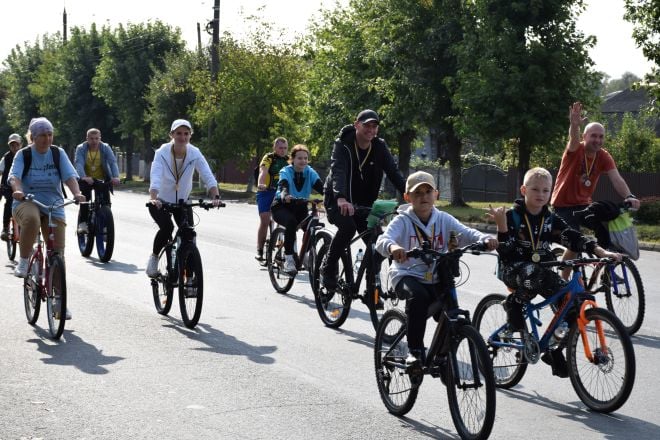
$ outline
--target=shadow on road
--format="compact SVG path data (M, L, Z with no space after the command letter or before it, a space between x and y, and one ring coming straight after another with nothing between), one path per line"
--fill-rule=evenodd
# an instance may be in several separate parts
M99 259L92 257L87 257L87 263L93 266L102 270L113 272L121 272L129 274L134 274L142 272L145 269L139 269L135 264L131 264L123 263L113 260L107 263L102 263Z
M106 374L110 371L103 366L116 363L126 358L115 356L105 356L102 351L93 345L86 342L74 334L75 331L65 330L63 336L64 341L53 341L47 338L47 331L36 327L35 331L39 337L38 339L30 339L26 342L35 343L38 351L50 357L41 359L45 364L49 364L67 366L72 366L85 373L90 374Z
M653 349L660 349L660 337L645 335L640 333L636 333L636 334L630 337L635 347L640 346Z

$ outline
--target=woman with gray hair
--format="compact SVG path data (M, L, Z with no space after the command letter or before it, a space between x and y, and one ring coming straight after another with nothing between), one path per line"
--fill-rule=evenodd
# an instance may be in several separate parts
M78 176L72 164L63 149L53 145L53 127L50 121L43 117L31 119L26 137L29 145L18 151L13 161L8 180L12 188L13 206L13 216L21 229L21 238L19 246L19 261L14 273L17 277L27 277L28 261L40 228L45 235L48 230L48 216L36 204L25 199L26 194L33 194L35 200L49 206L63 199L62 181L68 186L75 199L80 202L85 201L85 197L81 194L77 180ZM54 210L52 216L56 225L55 232L55 250L63 256L66 226L64 208ZM67 320L71 316L67 310Z

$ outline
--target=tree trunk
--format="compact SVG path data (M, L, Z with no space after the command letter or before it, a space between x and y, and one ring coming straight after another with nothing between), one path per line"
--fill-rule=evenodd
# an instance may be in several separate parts
M150 163L152 159L153 155L153 148L151 140L151 136L152 130L151 124L145 124L143 127L144 151L145 167L144 182L150 182Z
M402 133L398 136L399 152L398 156L399 158L399 169L405 178L409 175L410 168L411 150L411 145L416 136L416 130L407 130Z
M132 165L132 161L134 144L134 136L131 134L129 134L127 139L126 148L126 178L127 181L133 181Z
M519 158L518 163L518 169L517 167L518 174L517 178L518 188L522 185L523 181L524 175L529 168L531 154L531 150L530 146L523 140L518 140L518 154Z
M450 167L451 185L451 190L450 205L458 207L467 206L462 196L462 158L461 160L462 143L461 139L459 139L451 126L447 126L445 131L447 146L447 155Z

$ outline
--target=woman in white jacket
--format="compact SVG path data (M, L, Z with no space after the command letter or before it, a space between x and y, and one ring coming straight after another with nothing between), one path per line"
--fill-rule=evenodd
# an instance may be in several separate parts
M158 255L165 245L171 238L174 227L172 220L172 214L161 209L162 202L171 203L177 203L179 199L187 200L192 190L192 183L194 171L198 172L215 206L220 203L220 199L217 182L204 156L198 148L189 143L193 131L189 121L177 118L172 124L170 134L171 142L164 144L156 151L150 174L150 199L149 212L159 228L154 239L152 253L148 260L146 272L149 277L154 277L158 275ZM192 223L192 210L188 208L174 212L173 217L178 227L181 223L184 215L188 216L188 221Z

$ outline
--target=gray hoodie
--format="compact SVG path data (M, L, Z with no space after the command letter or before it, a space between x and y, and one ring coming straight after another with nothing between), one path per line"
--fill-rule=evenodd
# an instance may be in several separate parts
M376 244L376 250L385 256L389 256L389 246L396 243L407 251L421 245L420 240L424 240L423 236L418 237L415 226L422 230L433 244L433 249L446 251L450 231L456 231L458 238L459 246L464 246L479 241L485 241L489 236L464 225L451 215L434 208L427 225L424 225L414 212L411 204L399 206L398 213L383 233L378 238ZM412 276L424 283L438 283L438 279L433 267L429 267L418 258L410 258L403 263L393 261L389 271L390 281L394 287L405 276ZM425 274L429 271L434 274L431 282L425 280Z

